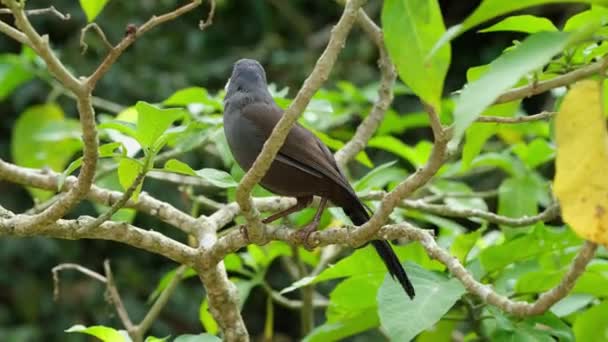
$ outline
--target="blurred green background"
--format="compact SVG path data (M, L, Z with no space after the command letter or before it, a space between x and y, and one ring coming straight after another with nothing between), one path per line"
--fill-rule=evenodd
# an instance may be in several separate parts
M159 102L179 89L191 86L202 86L213 92L222 89L236 60L244 57L257 59L266 67L269 81L290 89L288 97L292 97L325 46L332 26L340 15L341 7L333 1L303 0L286 1L278 0L219 0L213 24L201 33L197 22L208 15L206 5L143 36L122 56L98 85L94 94L122 106L129 106L140 100ZM144 315L148 306L147 299L162 275L177 265L160 257L115 243L103 241L68 241L39 238L1 238L0 244L0 341L51 341L86 340L84 336L67 335L62 331L76 323L121 326L113 307L104 300L104 289L101 284L69 270L61 275L61 295L58 301L53 301L52 267L60 263L75 262L101 272L104 258L111 259L117 283L130 314L137 322ZM48 33L55 49L63 61L80 75L89 74L106 54L105 46L92 31L87 35L88 51L83 56L79 47L80 29L87 23L77 0L51 1L27 1L30 8L52 5L73 17L67 22L48 15L31 18L40 33ZM71 117L76 117L74 101L61 94L62 90L41 79L33 79L0 102L0 158L10 161L11 130L17 117L26 107L55 99ZM446 83L449 90L458 90L464 82L466 69L471 66L488 63L515 39L521 38L519 34L479 34L471 31L453 41L453 60ZM204 295L199 279L191 278L181 284L151 331L150 335L161 336L200 332L202 328L198 319L199 304ZM378 81L379 75L376 66L377 50L359 29L354 29L325 87L335 89L336 81L347 80L362 88ZM112 0L96 20L112 43L121 39L128 24L141 24L151 16L171 10L184 1L164 0L117 1ZM0 181L0 204L19 213L34 205L26 189ZM259 336L263 329L265 296L256 296L255 291L244 306L244 314L252 336ZM277 307L275 315L275 337L293 338L298 335L299 318L296 312ZM446 1L440 1L446 26L457 24L477 6L479 1ZM189 208L174 185L151 180L146 183L147 191L185 210ZM549 17L557 24L582 7L577 5L556 5L534 8L525 12ZM400 114L420 109L417 101L412 97L398 96L394 107ZM197 150L186 157L191 163L202 165L219 164L216 157ZM5 37L0 35L0 53L18 53L22 47ZM401 138L404 142L414 142L430 133L427 129L408 130ZM144 215L137 215L135 225L171 232ZM289 283L279 264L269 271L270 282ZM382 1L370 1L365 10L377 21ZM524 102L524 107L532 113L543 105L543 96ZM85 203L70 215L92 213L92 205ZM0 20L12 22L10 16L4 14ZM355 120L348 123L351 130L359 123Z

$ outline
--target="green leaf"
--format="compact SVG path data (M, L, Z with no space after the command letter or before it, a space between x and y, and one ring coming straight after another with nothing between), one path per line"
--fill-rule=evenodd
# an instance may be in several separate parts
M560 230L547 228L542 225L538 225L534 230L527 234L518 236L502 244L494 245L484 249L480 252L479 259L484 269L488 272L492 272L501 269L510 264L518 261L527 260L548 253L554 253L563 252L569 247L581 245L581 240L572 232L568 229L562 229Z
M451 50L449 45L442 46L430 59L426 57L433 47L434 42L441 37L445 30L441 12L437 0L385 0L381 16L385 41L388 51L397 68L400 77L422 100L430 104L439 112L444 81L450 62Z
M164 101L163 100L163 104L167 106L184 106L193 103L202 103L206 100L208 96L208 92L205 88L197 87L188 87L190 88L181 89L177 91Z
M541 138L536 138L528 144L520 143L513 146L513 151L528 167L532 169L554 159L555 155L555 147L546 140Z
M437 42L429 54L429 57L433 55L446 44L464 32L486 21L513 11L519 10L524 8L542 4L571 2L576 3L584 3L597 4L607 6L608 0L522 0L514 1L492 0L484 0L480 5L463 23L450 27Z
M416 342L427 342L448 341L452 341L453 332L454 333L458 326L458 322L457 321L445 319L446 320L441 320L431 328L424 331L416 338Z
M281 291L281 293L286 293L306 285L334 279L355 276L362 274L376 274L380 276L384 275L387 271L382 261L371 245L366 247L357 249L349 256L339 261L334 265L326 269L315 277L304 277ZM428 269L437 270L444 270L443 264L429 258L423 247L417 242L413 242L403 246L397 246L393 245L393 249L400 260L406 260L417 263Z
M87 17L87 21L90 22L94 21L95 19L107 4L108 0L80 0L80 4Z
M177 336L174 342L221 342L222 340L216 336L205 333L204 333L196 335L188 334Z
M120 184L124 190L128 189L134 182L140 172L142 172L143 167L140 162L130 158L122 158L119 163L118 172L118 176ZM143 183L142 181L136 190L131 197L135 200L137 199L142 187Z
M349 319L334 323L327 322L322 325L317 327L311 331L309 335L304 338L302 342L315 342L338 341L344 339L344 338L366 330L370 329L379 325L378 317L375 311L369 311Z
M237 187L238 183L234 180L230 174L224 171L219 170L210 168L204 168L196 171L196 175L204 179L213 185L222 188L230 188Z
M537 183L530 177L519 177L517 178L508 178L502 182L498 190L498 214L504 216L516 218L526 216L532 216L538 214L538 196L535 195L540 191ZM510 227L506 225L501 225L501 229L507 229ZM520 227L516 229L524 229L524 227Z
M380 136L393 134L400 134L409 129L416 128L429 127L429 120L427 112L420 112L400 114L391 109L387 109L385 116L377 130L376 134Z
M4 54L0 55L0 101L11 95L16 88L34 78L35 75L26 66L32 61L24 51L21 55L9 54Z
M123 134L136 139L137 135L136 127L133 123L116 120L110 120L112 121L107 121L100 124L98 126L99 129L110 129L115 130Z
M488 71L482 77L466 86L456 101L454 116L454 137L451 144L457 143L468 126L505 91L517 83L522 77L546 64L554 56L565 48L571 41L571 35L563 32L540 32L528 37L517 46L503 54L491 63Z
M209 306L207 296L201 303L199 310L199 319L202 325L208 333L215 335L219 332L219 327L217 323L209 311Z
M559 31L549 19L543 17L539 17L532 15L517 15L508 17L497 23L487 28L477 31L480 32L488 32L509 31L522 32L531 34L543 31Z
M473 160L482 150L487 140L495 134L499 129L499 125L484 123L473 123L466 131L465 140L462 155L462 169L466 170L470 167ZM486 109L481 115L487 115L503 117L513 117L520 105L521 101L517 100L502 104L493 105ZM483 65L472 67L467 70L467 82L472 82L480 78L489 69L489 65Z
M582 28L586 26L591 22L596 22L605 25L608 18L608 8L593 5L590 10L587 10L579 13L569 18L566 22L564 26L563 31L571 32Z
M187 164L176 159L171 159L166 162L163 169L172 172L195 176L197 175L195 171Z
M416 290L416 296L413 300L406 303L402 288L393 280L388 275L378 293L378 301L380 321L392 341L409 341L421 332L431 327L440 320L466 291L460 282L456 278L451 279L439 274L421 268L415 265L408 265L408 274Z
M585 294L571 294L556 303L551 307L551 311L558 317L562 317L570 315L584 308L590 304L595 298L594 296Z
M598 305L592 307L584 312L577 315L573 325L574 333L577 341L592 341L597 342L608 341L608 301L604 301Z
M361 274L349 278L339 283L330 294L330 303L326 311L327 321L330 323L339 322L344 320L348 320L367 312L372 311L376 317L370 317L374 322L378 321L376 311L377 307L376 296L384 278L384 274Z
M138 113L137 122L137 130L136 135L137 139L143 147L150 148L157 142L169 127L176 121L184 117L184 111L181 109L171 108L173 109L160 109L143 101L139 101L136 105L136 109Z
M162 276L153 292L150 295L147 300L149 303L156 299L175 277L176 275L177 267L167 272ZM192 268L188 268L181 274L181 280L187 279L197 275L196 271Z
M99 158L103 158L112 157L118 155L115 151L118 148L122 147L122 151L120 154L121 156L125 156L126 150L121 142L114 142L101 145L98 149L98 154ZM83 157L81 157L71 162L58 179L57 184L57 190L60 191L63 186L65 179L77 169L82 165Z
M354 184L354 189L357 191L361 191L375 189L382 189L390 182L403 180L408 175L402 168L393 167L396 163L396 161L391 161L377 167L368 173Z
M466 264L468 254L475 245L481 236L482 230L478 230L465 234L458 235L454 240L450 248L450 253L459 259L461 263Z
M161 338L153 336L147 336L144 342L166 342L171 337L169 336L168 336Z
M98 338L104 342L129 342L128 335L124 335L120 332L112 328L104 326L96 326L86 327L82 325L75 325L64 331L70 333L76 332L94 336Z
M113 172L95 181L96 185L106 189L120 191L124 191L120 184L117 172ZM127 208L120 208L116 213L112 215L111 220L119 222L132 222L135 217L136 213L135 209ZM99 214L106 212L110 207L97 203L93 203L96 210Z
M427 141L420 141L414 148L407 145L400 140L392 136L379 136L371 139L368 143L368 147L372 147L382 149L388 151L401 157L413 164L416 167L421 167L427 161L432 149L432 144Z
M238 184L230 174L224 171L210 168L206 168L195 171L187 164L175 159L171 159L166 162L164 166L164 170L189 175L200 177L207 181L214 186L222 188L232 188L238 186Z
M63 170L72 156L81 149L81 139L74 136L80 136L80 130L78 121L64 118L63 110L54 103L29 107L20 115L13 127L11 146L11 154L14 161L17 165L33 168L42 168L46 167L59 172ZM51 192L27 188L36 200L45 200L51 196ZM48 140L52 137L52 142Z

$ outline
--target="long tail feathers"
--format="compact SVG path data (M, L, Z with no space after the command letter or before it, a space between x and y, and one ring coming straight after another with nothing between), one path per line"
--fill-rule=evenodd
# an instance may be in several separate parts
M399 282L410 299L413 299L415 295L415 290L398 258L389 243L384 240L373 240L371 243L383 261L392 277ZM368 221L370 217L361 202L355 197L354 201L351 201L349 206L343 206L344 211L351 219L355 225L361 225Z
M385 264L388 270L392 277L398 281L411 300L415 295L415 291L413 286L408 277L404 269L400 263L396 255L388 242L384 240L373 240L371 243Z

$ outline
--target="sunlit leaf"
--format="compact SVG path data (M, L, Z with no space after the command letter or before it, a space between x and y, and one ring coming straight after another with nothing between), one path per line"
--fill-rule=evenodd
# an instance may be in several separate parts
M34 78L34 75L32 71L28 69L27 64L31 62L32 59L25 51L19 55L6 53L0 55L0 100L4 99L8 96L12 94L15 89L21 85Z
M608 341L608 301L604 301L598 305L593 306L584 312L577 315L573 325L574 333L577 341L592 341L603 342Z
M572 2L596 4L604 6L608 6L608 0L520 0L514 1L492 0L484 0L469 17L467 17L463 23L450 27L437 42L429 54L429 57L433 55L446 44L464 32L486 21L513 11L519 10L528 7L544 4L557 3Z
M128 336L112 328L104 326L94 326L86 327L82 325L75 325L64 331L70 333L81 333L90 335L94 336L98 338L104 342L127 342L131 340L128 337Z
M109 0L79 0L82 8L86 15L88 22L92 22L98 16L105 6Z
M219 327L217 323L211 314L209 310L209 305L207 296L201 303L199 310L199 319L202 325L209 334L216 335L219 331Z
M539 32L527 38L514 48L505 53L491 63L488 71L482 77L466 86L457 100L454 115L454 136L452 144L457 143L467 127L488 107L496 100L500 94L514 85L525 75L543 66L555 55L563 50L569 43L571 39L570 34L559 32Z
M137 177L140 172L142 172L143 167L141 163L133 159L129 158L122 158L119 163L118 172L118 176L120 184L124 190L128 189L133 184ZM132 194L133 199L137 199L142 187L143 183L142 181L138 186L136 191Z
M444 81L450 62L451 50L449 45L445 45L435 53L432 58L427 59L427 55L432 48L435 41L439 39L445 31L443 20L438 1L434 0L423 1L413 0L386 0L383 5L382 16L382 23L385 41L388 50L401 78L421 99L434 107L439 111Z
M161 109L140 100L136 105L136 109L138 113L137 120L137 127L136 136L141 145L148 148L152 147L168 128L176 121L184 117L184 113L182 109Z
M514 31L528 33L534 33L544 31L557 31L557 29L553 23L549 19L532 15L519 15L508 17L497 23L487 28L481 30L478 32Z

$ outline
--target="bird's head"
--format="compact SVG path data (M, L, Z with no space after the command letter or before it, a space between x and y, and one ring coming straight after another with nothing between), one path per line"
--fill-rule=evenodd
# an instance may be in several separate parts
M241 59L234 64L233 71L231 76L226 86L227 93L227 97L238 92L254 93L262 91L267 92L267 84L265 71L261 64L257 61L252 59Z

